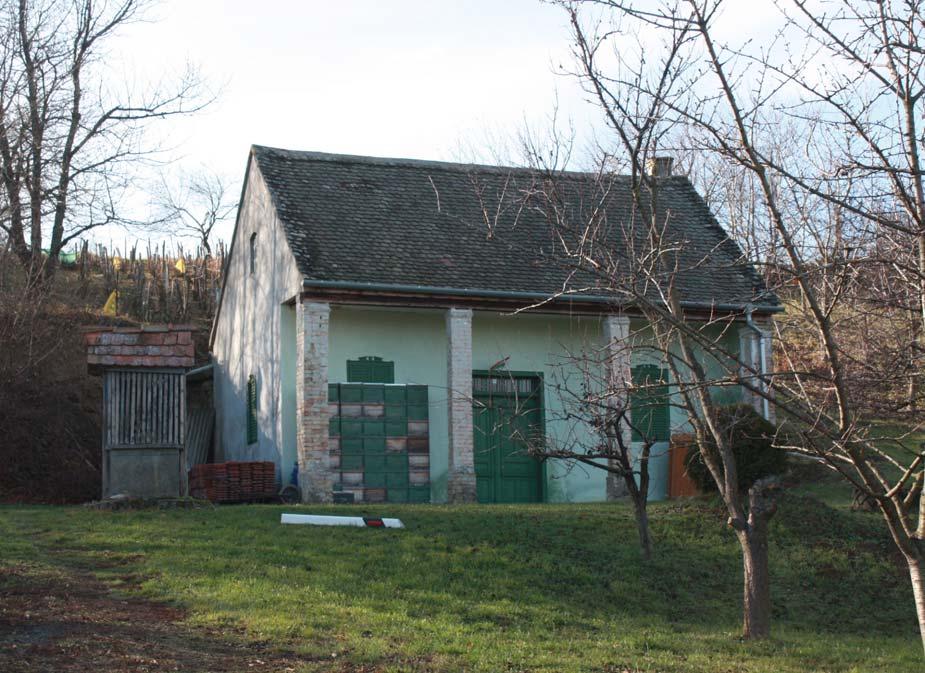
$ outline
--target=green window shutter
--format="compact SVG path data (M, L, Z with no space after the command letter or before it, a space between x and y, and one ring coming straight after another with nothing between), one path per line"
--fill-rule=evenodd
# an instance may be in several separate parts
M257 405L257 383L255 375L250 375L247 384L247 444L255 444L258 440Z
M394 362L390 361L384 361L382 358L373 356L364 356L356 360L347 360L347 378L348 382L366 383L394 383Z
M670 437L670 412L668 388L668 371L653 365L640 365L632 369L633 383L643 388L633 392L630 397L630 407L633 426L632 441L642 441L646 438L656 441L668 441ZM665 385L655 385L661 383Z

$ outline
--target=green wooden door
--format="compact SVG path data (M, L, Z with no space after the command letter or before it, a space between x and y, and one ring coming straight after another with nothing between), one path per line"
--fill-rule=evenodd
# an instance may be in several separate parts
M541 434L541 405L538 391L526 397L494 392L489 395L477 395L473 410L474 440L474 458L477 481L477 498L480 503L518 503L542 501L542 465L526 452L531 441L537 441Z

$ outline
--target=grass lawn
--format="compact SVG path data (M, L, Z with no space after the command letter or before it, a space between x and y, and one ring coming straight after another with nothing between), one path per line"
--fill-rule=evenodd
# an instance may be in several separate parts
M192 624L224 628L230 636L264 641L314 657L306 671L541 671L660 672L915 671L924 668L909 586L896 557L883 554L891 546L876 515L855 513L800 492L790 492L772 526L773 638L764 644L739 641L741 574L738 548L714 502L653 503L651 515L657 558L647 566L639 560L631 509L624 504L454 507L450 506L314 507L232 506L209 510L103 512L76 507L0 507L0 563L11 567L90 567L117 588L183 606ZM397 515L405 521L405 531L279 525L281 511Z

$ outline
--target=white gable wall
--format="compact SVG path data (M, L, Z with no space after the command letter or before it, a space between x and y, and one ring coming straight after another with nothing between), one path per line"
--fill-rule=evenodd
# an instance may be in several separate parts
M292 320L283 320L283 312L293 310L283 304L300 294L302 279L256 162L251 160L228 263L220 312L216 323L212 350L215 366L216 460L272 460L283 468L283 483L288 482L287 465L282 454L285 445L283 420L293 415L282 413L281 402L283 340L296 340ZM246 432L247 420L246 396L248 376L256 375L258 399L258 442L248 445ZM250 236L256 231L256 264L254 273L250 273Z

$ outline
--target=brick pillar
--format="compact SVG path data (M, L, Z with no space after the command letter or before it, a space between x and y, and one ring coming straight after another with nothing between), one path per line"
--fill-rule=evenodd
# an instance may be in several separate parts
M299 301L297 305L296 327L297 357L296 387L299 481L302 502L331 502L334 478L330 465L329 446L328 367L328 342L330 307L327 303Z
M472 392L472 310L451 308L447 311L446 322L448 345L448 406L449 452L448 499L450 503L476 502L476 480L474 464L474 450Z
M628 394L627 389L632 379L630 337L630 319L625 316L612 315L604 317L603 326L605 345L605 382L610 392L608 404L616 408L628 405ZM606 500L614 500L627 496L624 478L608 471L606 483ZM632 441L631 428L624 422L621 427L623 441L628 444Z

